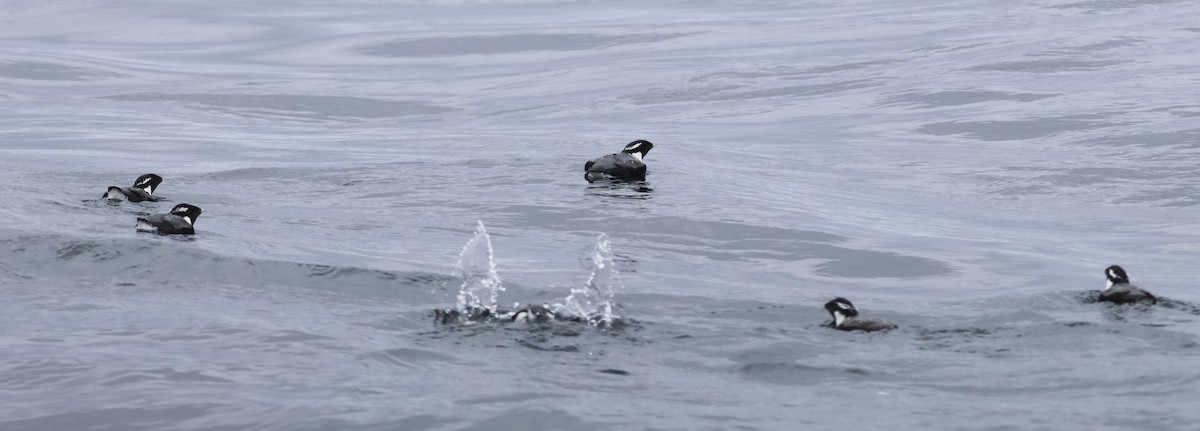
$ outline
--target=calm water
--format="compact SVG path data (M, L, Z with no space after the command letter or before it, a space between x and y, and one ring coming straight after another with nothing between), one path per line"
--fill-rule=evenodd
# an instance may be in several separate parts
M0 11L0 353L0 430L33 430L938 429L1194 429L1200 421L1200 298L1193 282L1200 253L1200 64L1200 2L1089 0L1030 1L646 2L67 1L8 1ZM565 321L545 326L490 324L435 326L430 310L454 305L464 279L460 262L497 271L499 304L563 303L592 279L611 285L621 324L607 331ZM581 164L640 138L654 142L647 183L588 185ZM1104 266L1117 263L1165 302L1147 311L1095 304ZM134 233L134 218L181 202L204 208L192 239ZM865 314L901 325L891 334L849 334L820 327L829 318L820 305L835 296L851 297ZM147 171L163 175L162 202L109 204L97 199L108 185L126 186ZM464 250L481 220L490 234L493 256ZM603 269L594 260L601 233L611 242Z

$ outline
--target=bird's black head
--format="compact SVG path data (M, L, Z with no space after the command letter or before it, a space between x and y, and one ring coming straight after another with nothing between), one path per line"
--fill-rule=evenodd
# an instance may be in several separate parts
M826 303L824 307L831 315L834 319L834 324L838 323L841 320L858 316L858 311L854 305L847 299L840 297L838 297ZM841 314L843 319L838 319L838 314Z
M196 206L184 203L181 203L172 208L170 212L172 214L184 217L188 220L189 224L194 224L197 219L202 212L201 208Z
M134 183L133 188L137 188L145 190L148 194L152 195L157 186L162 182L163 178L157 174L149 173L137 178Z
M645 155L655 146L650 142L645 140L635 140L627 145L621 152L634 155L640 159L644 159Z
M1130 283L1130 280L1125 270L1118 265L1113 265L1106 268L1105 272L1109 285L1115 284Z

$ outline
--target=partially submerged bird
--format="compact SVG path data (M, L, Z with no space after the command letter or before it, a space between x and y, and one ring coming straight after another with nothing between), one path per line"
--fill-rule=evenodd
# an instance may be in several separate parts
M434 310L434 318L436 323L447 324L463 321L479 321L489 319L493 316L492 310L484 307L469 307L463 311L452 308L439 308Z
M168 214L157 214L138 218L136 226L137 231L164 234L194 234L194 224L202 211L199 207L184 203L176 205Z
M464 310L459 310L454 308L434 309L434 321L441 324L448 324L458 322L471 322L490 321L494 319L522 323L539 323L554 320L558 317L545 305L531 305L510 313L499 310L494 310L484 307L468 307Z
M1106 268L1105 272L1107 280L1106 287L1100 294L1099 301L1104 302L1111 302L1119 304L1133 304L1137 303L1151 305L1156 304L1157 300L1155 296L1137 286L1130 283L1129 277L1124 269L1117 265L1113 265Z
M826 303L823 307L833 316L833 322L829 325L834 328L845 331L852 331L859 330L869 332L893 330L897 328L896 325L881 321L858 319L857 317L859 313L856 307L847 299L839 297Z
M555 319L555 315L546 305L531 305L512 313L510 320L514 322L520 322L524 323L533 322L543 322Z
M647 153L653 148L653 144L645 140L635 140L627 145L620 153L606 155L589 161L585 163L585 179L589 182L594 182L600 180L610 180L637 181L645 179L647 168L643 160Z
M141 176L136 179L132 187L125 188L114 186L110 186L101 198L112 200L127 200L131 202L137 202L155 200L153 196L154 191L163 179L158 175L152 173L148 173Z

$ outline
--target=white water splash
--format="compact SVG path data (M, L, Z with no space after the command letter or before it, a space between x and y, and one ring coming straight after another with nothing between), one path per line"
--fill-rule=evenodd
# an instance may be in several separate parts
M606 234L600 234L592 254L593 267L592 272L586 284L581 287L571 289L571 293L562 304L554 304L555 312L584 318L591 324L599 326L611 326L613 320L617 317L613 300L615 289L619 284L619 272L615 266L609 240Z
M479 221L474 235L467 243L460 254L457 265L459 269L457 274L463 278L463 283L457 296L456 309L460 312L476 309L496 310L496 305L499 293L504 290L496 267L492 245L483 222Z

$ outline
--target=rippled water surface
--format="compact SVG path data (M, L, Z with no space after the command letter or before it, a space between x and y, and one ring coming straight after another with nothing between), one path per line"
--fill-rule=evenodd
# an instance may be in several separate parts
M7 1L0 10L0 346L0 430L797 429L1193 429L1200 420L1200 301L1194 281L1200 256L1200 121L1199 4L1187 1L690 1L686 2L462 1ZM494 322L434 325L432 309L454 306L471 266L494 269L499 306L570 303L601 280L612 289L618 323L604 329L566 320L535 326ZM580 171L585 160L619 150L634 138L653 141L647 182L588 185ZM1163 302L1148 309L1097 304L1105 267L1118 262ZM193 238L135 234L134 219L182 202L203 207ZM901 327L885 335L830 331L822 303L837 296L850 297L865 314ZM98 200L108 185L126 186L147 171L163 175L159 202L109 203ZM479 220L488 227L493 257L470 251Z

